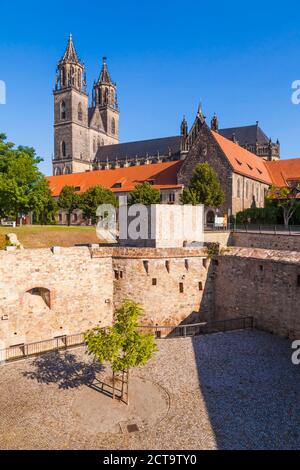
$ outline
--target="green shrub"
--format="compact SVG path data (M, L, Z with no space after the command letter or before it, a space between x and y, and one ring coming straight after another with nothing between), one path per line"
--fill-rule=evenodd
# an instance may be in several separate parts
M263 208L250 208L240 212L236 216L236 220L237 224L249 224L247 223L256 224L262 224L260 225L269 224L275 224L280 223L281 216L281 212L280 208L271 206Z

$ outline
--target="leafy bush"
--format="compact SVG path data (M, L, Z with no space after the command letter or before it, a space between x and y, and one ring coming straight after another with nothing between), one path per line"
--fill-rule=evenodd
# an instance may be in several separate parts
M256 224L262 224L260 225L269 224L275 224L280 223L281 216L281 212L280 208L272 206L262 208L249 208L236 214L236 220L237 224L249 224L247 223Z

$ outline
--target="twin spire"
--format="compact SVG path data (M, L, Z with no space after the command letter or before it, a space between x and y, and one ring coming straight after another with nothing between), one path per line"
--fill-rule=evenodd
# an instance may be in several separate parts
M77 54L73 41L72 35L70 32L70 34L66 50L62 59L61 62L67 62L77 64L80 62L78 58Z
M78 57L73 41L72 33L70 33L67 46L64 54L61 60L61 63L66 63L79 64L81 63ZM101 72L99 78L97 82L99 84L107 84L111 86L112 82L107 66L107 58L103 56L103 63Z

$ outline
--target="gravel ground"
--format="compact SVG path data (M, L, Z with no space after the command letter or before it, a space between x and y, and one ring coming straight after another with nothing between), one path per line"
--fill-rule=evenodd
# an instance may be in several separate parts
M71 350L59 355L53 354L0 367L0 449L226 449L300 449L300 366L292 366L290 341L266 333L255 331L238 331L183 339L159 340L159 351L147 366L134 372L138 376L159 384L169 395L170 407L167 415L158 418L153 426L141 432L129 433L102 433L100 422L98 432L94 425L92 433L80 420L80 416L73 411L74 402L94 376L102 372L90 364L83 348Z

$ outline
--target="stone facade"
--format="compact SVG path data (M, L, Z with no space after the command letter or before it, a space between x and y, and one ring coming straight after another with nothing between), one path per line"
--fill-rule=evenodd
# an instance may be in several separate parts
M2 342L2 347L22 343L38 341L66 334L75 334L95 326L111 324L113 316L113 296L112 265L111 256L107 254L99 259L93 259L88 248L79 248L60 248L52 253L50 249L22 250L11 252L0 251L0 338Z
M185 321L193 321L209 316L209 310L212 303L212 293L208 288L207 277L209 262L203 249L166 249L100 248L91 250L85 247L67 248L56 247L53 252L49 249L19 250L12 252L0 251L0 338L2 347L44 340L59 336L80 333L92 327L111 325L113 318L113 307L119 307L126 297L141 303L145 314L140 323L173 325Z
M119 142L119 114L116 93L116 86L111 80L108 72L105 57L103 63L103 67L98 81L94 82L92 103L89 107L84 66L79 60L73 44L72 36L70 36L66 51L59 63L54 94L54 142L53 175L58 175L83 172L91 169L98 149L104 145L115 144Z
M228 245L239 247L245 247L252 248L254 247L269 250L274 250L293 251L300 252L300 235L277 234L259 233L232 232L230 237L228 241Z
M244 248L232 250L227 254L218 258L217 263L214 267L214 290L215 298L214 310L216 319L235 318L241 316L254 316L256 328L294 339L300 339L300 254L276 251Z
M210 262L205 249L197 248L90 248L85 247L67 248L57 247L53 249L19 250L12 252L0 251L0 335L1 347L5 347L49 339L60 336L80 333L92 327L111 325L113 320L113 310L119 307L127 297L140 303L145 312L141 324L167 325L234 318L241 316L254 316L258 328L294 338L300 335L300 316L299 312L300 290L300 253L243 248L232 248L222 256Z

